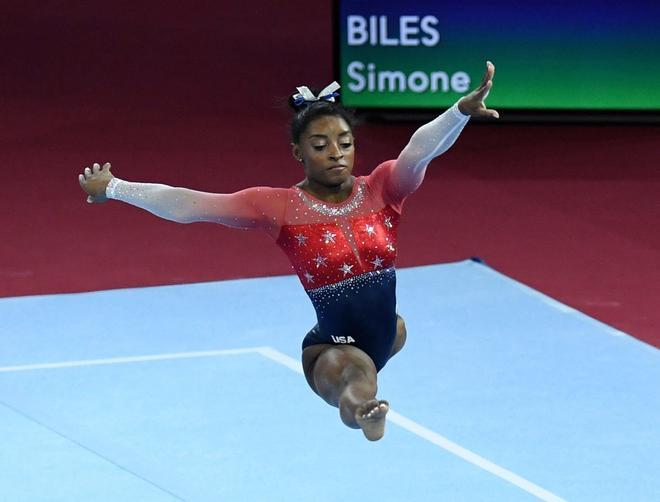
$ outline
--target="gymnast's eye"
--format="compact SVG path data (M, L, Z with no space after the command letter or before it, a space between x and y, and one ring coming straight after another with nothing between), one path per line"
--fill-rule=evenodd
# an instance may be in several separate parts
M324 149L326 145L312 145L312 146L316 151L320 151Z
M346 142L348 143L343 143L341 144L342 148L347 149L351 147L352 145L352 143L350 142Z

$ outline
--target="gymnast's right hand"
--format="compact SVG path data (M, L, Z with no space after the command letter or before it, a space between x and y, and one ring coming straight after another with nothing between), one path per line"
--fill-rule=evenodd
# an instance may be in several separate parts
M98 163L94 163L91 170L89 167L85 167L83 174L79 174L79 181L81 188L87 193L87 203L102 203L108 200L106 196L106 188L113 176L110 172L111 167L111 163L105 163L102 168Z

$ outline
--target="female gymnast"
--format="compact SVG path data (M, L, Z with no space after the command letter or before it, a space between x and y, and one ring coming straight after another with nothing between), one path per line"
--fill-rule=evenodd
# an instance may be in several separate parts
M397 159L383 162L367 176L352 177L355 148L351 115L334 100L339 85L335 82L316 95L303 86L289 99L297 114L291 124L292 154L302 164L305 178L292 188L253 187L231 194L214 194L158 184L129 182L113 177L108 163L85 168L78 180L90 203L102 203L109 199L119 200L147 210L160 217L180 223L213 222L236 228L265 230L288 256L315 309L318 321L302 342L302 364L308 384L326 403L339 408L341 420L349 427L362 430L367 439L374 441L383 437L389 403L377 398L377 373L404 345L406 338L405 322L396 312L394 263L396 255L397 228L404 201L422 182L428 162L448 149L455 141L470 117L499 117L498 112L486 108L484 101L493 84L494 65L487 61L485 74L478 88L462 98L448 110L416 131Z

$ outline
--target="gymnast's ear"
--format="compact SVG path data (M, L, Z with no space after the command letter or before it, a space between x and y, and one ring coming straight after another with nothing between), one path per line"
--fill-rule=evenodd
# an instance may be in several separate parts
M295 160L299 162L303 162L302 153L300 148L298 144L294 143L291 143L292 150L292 154Z

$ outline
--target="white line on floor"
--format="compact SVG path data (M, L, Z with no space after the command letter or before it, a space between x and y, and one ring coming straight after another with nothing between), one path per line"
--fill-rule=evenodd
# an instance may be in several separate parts
M549 502L567 502L562 498L510 471L461 446L390 409L387 417L389 421L476 466L520 488L541 500ZM270 347L262 347L257 350L262 355L299 373L303 374L302 365L297 360Z
M143 362L194 358L211 357L230 355L236 355L248 353L260 353L261 347L250 348L232 349L194 352L187 352L163 354L100 359L78 360L55 363L46 363L14 366L0 367L0 373L39 370L104 365L108 365Z
M302 366L299 361L270 347L245 348L207 351L173 353L141 356L69 361L62 362L0 367L0 373L52 369L145 362L236 355L251 353L257 353L286 367L298 373L303 374ZM432 431L390 409L387 417L390 422L416 435L478 467L520 488L541 500L548 502L566 502L565 500L537 485Z

